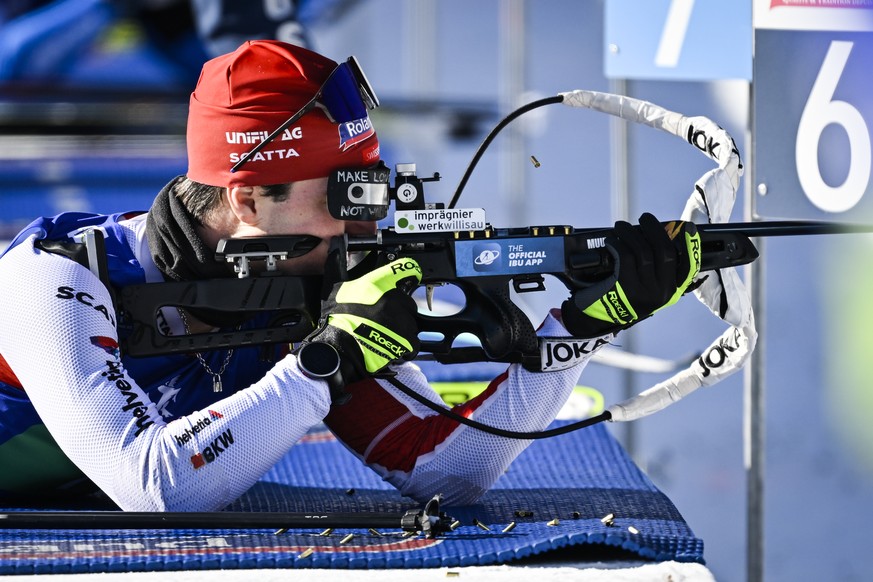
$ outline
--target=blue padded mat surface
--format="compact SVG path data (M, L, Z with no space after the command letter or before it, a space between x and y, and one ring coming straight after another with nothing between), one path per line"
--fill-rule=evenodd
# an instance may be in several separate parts
M274 530L67 530L0 530L0 574L11 574L261 568L407 568L494 565L573 545L590 550L620 548L642 560L703 562L703 542L695 536L674 505L634 464L602 424L569 434L534 442L476 505L440 508L462 524L453 531L432 540L420 536L404 537L402 530L337 530L321 536L323 529L293 530L278 535ZM312 432L247 493L227 509L235 511L342 512L356 511L401 513L420 506L402 495L367 469L324 430ZM611 513L615 516L611 526L600 519Z

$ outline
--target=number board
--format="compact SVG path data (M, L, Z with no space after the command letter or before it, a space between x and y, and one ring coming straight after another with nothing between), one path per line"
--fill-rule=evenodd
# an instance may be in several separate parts
M790 15L806 10L809 17L800 30L780 29L756 29L755 34L753 121L755 177L753 211L756 218L868 221L873 217L873 181L871 177L871 128L873 124L873 94L870 71L873 66L873 31L823 31L804 28L815 24L817 14L828 15L822 8L787 6L788 0L771 0L772 11L787 10ZM830 15L850 16L853 29L871 13L868 9L830 8Z
M748 0L739 2L718 0L607 0L605 7L605 36L604 65L605 75L610 78L683 80L752 79L752 8Z

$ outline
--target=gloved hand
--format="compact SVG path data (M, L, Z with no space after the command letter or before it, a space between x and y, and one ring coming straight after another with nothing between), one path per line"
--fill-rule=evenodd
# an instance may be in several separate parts
M625 221L616 222L613 236L607 237L605 243L614 260L614 275L590 287L575 292L562 305L562 316L565 327L576 337L590 338L625 329L663 308L673 304L686 292L700 269L700 237L693 223L677 221L662 225L652 214L646 213L640 217L638 228Z
M304 340L303 345L316 342L326 343L336 349L340 356L341 385L347 385L378 373L397 359L413 359L420 346L416 321L417 306L410 294L421 280L421 268L413 259L399 259L393 262L378 268L355 280L338 283L334 286L327 300L323 301L320 321L317 329Z

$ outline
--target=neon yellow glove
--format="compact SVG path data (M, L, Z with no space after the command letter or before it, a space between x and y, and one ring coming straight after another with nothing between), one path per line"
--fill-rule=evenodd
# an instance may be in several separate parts
M575 292L562 306L562 317L566 328L576 337L594 337L625 329L665 307L676 303L687 290L701 267L700 237L693 223L675 221L663 225L652 214L646 213L640 217L638 228L625 221L616 222L613 236L607 237L605 243L614 260L614 274L593 286Z
M421 268L413 259L398 259L355 280L335 284L329 297L322 304L322 313L318 329L307 337L303 344L319 342L333 346L340 355L340 370L343 386L383 371L393 360L414 358L420 346L415 318L417 307L410 294L421 280Z

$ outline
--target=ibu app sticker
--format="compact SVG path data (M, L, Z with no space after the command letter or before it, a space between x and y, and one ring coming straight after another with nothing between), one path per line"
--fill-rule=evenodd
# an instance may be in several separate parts
M502 249L500 244L496 243L479 243L473 245L472 252L472 263L474 271L479 272L491 272L500 271L502 266Z
M513 238L496 241L460 241L455 244L456 256L456 269L459 276L479 276L510 275L536 273L561 273L565 271L563 237L557 236L545 236L533 238Z

